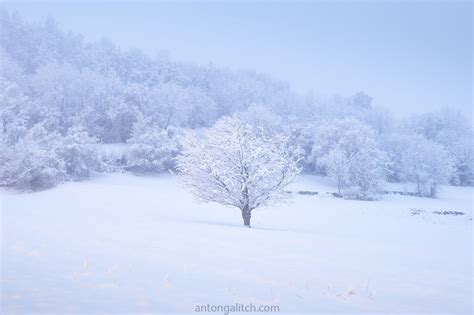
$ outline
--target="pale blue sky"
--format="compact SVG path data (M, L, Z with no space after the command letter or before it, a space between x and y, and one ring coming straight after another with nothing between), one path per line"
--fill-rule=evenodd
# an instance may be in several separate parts
M7 8L16 9L27 21L42 21L49 15L55 18L61 28L84 34L86 41L105 36L122 47L138 47L151 56L166 49L172 59L206 64L212 62L217 65L233 68L255 69L286 81L297 91L313 90L319 94L327 95L336 94L349 95L361 89L373 97L375 104L386 106L398 114L427 111L447 106L461 109L471 116L472 98L472 20L473 8L471 2L385 1L356 2L352 1L325 2L319 1L292 2L288 1L258 2L154 2L84 1L28 2L7 2Z

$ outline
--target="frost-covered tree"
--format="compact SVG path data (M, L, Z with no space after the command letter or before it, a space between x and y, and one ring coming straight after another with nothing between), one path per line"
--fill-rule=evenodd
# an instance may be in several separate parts
M330 177L334 180L336 184L338 189L338 193L341 195L343 189L350 187L350 162L348 157L346 153L340 148L336 147L318 160L319 164L326 168L326 171L329 177Z
M385 171L387 160L385 153L378 148L374 131L366 125L355 119L346 118L348 119L337 120L319 127L316 132L315 141L312 152L312 160L323 168L329 176L334 179L338 187L339 192L348 198L363 199L371 199L375 198L385 177Z
M415 133L443 146L454 159L454 163L455 171L450 179L451 183L457 185L472 185L474 182L474 163L473 136L472 125L466 115L459 111L454 110L450 108L445 108L439 111L412 116L408 121L404 122L405 132L411 133Z
M67 175L68 179L75 180L80 180L89 178L93 171L100 171L102 168L102 163L96 149L97 139L90 137L83 127L78 126L69 129L65 137L63 137L61 145L57 148L58 154L65 163Z
M127 166L130 170L141 172L160 172L172 168L174 164L173 158L177 155L178 149L177 130L174 128L163 129L157 126L153 126L152 122L141 115L134 126L132 136L128 142L131 145L128 157Z
M395 133L386 134L379 138L380 147L382 148L387 155L389 162L387 166L387 180L391 182L402 182L403 180L402 167L403 169L402 160L402 156L405 148L409 146L411 141L411 137L410 135L394 132Z
M93 171L100 171L102 166L95 149L96 140L90 137L84 130L79 127L70 128L65 137L56 132L50 132L41 124L36 124L26 134L13 143L8 138L2 137L0 145L0 185L13 187L26 190L38 190L52 187L65 180L79 180L88 178Z
M11 145L15 144L21 136L22 137L27 131L29 118L28 110L31 105L31 101L22 93L20 88L15 83L5 80L0 77L0 134L5 142Z
M183 142L183 151L177 158L177 168L184 182L196 197L204 201L218 203L239 208L245 225L250 226L251 213L256 208L268 205L284 198L286 194L283 189L294 180L300 171L298 164L301 159L300 150L289 145L287 136L278 134L270 136L265 135L249 125L244 123L237 119L225 117L218 121L215 125L198 136L189 135Z
M59 134L48 132L42 125L36 125L23 137L13 146L2 143L2 149L0 152L0 186L9 186L24 190L38 190L50 188L67 179L66 162L59 156L58 149L61 145L61 138Z
M436 197L438 185L448 182L454 171L454 160L444 148L440 145L419 135L416 135L410 138L410 142L403 150L401 159L402 167L402 175L404 180L414 182L416 185L417 195L422 196Z
M275 114L270 108L260 105L254 105L249 106L246 111L236 113L236 117L242 121L248 124L257 128L261 128L269 133L281 132L282 121L281 117Z

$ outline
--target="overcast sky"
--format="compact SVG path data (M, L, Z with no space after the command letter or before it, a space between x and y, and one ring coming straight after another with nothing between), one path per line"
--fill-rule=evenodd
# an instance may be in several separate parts
M86 41L107 37L123 48L138 47L151 56L165 49L173 60L206 64L211 62L217 65L233 68L254 69L290 83L295 90L303 92L309 90L324 95L338 94L349 95L362 90L374 97L374 103L388 107L397 114L427 111L446 106L460 109L472 116L472 20L473 8L471 2L381 1L357 2L352 1L326 2L319 1L237 2L130 2L109 1L93 2L28 2L16 1L6 3L7 8L16 9L27 21L40 21L51 15L62 28L83 34Z

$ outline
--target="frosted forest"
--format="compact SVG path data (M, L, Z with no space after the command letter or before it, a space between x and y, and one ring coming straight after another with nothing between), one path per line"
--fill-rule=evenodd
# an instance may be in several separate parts
M2 186L28 190L39 190L53 187L65 181L84 180L98 172L132 171L137 172L164 172L175 169L175 158L181 151L181 140L186 133L199 133L202 129L211 127L223 117L232 117L267 134L282 134L291 139L290 143L303 149L303 158L300 165L304 172L328 176L334 180L342 194L350 198L376 199L381 189L380 181L399 182L411 181L417 184L416 195L435 197L437 184L465 185L473 184L472 130L469 119L448 107L442 111L413 116L405 120L395 120L388 109L371 107L372 98L362 91L350 96L319 97L315 94L301 95L293 93L287 84L255 72L234 72L209 65L203 66L175 62L165 57L150 58L139 50L123 51L107 40L85 44L79 34L61 32L51 18L42 25L30 25L18 15L3 11L1 17L1 56L2 60L1 85L1 119L2 125L0 182Z
M289 84L257 71L238 70L207 64L182 62L165 53L152 56L137 49L125 49L107 39L88 41L81 34L62 29L52 17L40 23L28 22L20 13L2 8L0 14L0 197L2 212L2 314L29 313L125 313L198 312L196 305L216 304L224 314L234 304L278 305L280 312L351 313L388 312L433 313L470 313L472 309L472 187L474 183L473 131L471 117L451 107L401 117L374 101L369 92L356 90L350 95L325 95L316 91L296 92Z

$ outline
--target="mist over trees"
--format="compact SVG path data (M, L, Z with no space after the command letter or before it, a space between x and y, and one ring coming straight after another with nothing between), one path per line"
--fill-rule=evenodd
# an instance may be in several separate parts
M313 93L302 95L293 92L288 84L252 71L234 71L209 65L184 64L174 61L163 54L151 57L136 49L124 51L106 39L95 42L84 42L82 35L61 31L51 18L42 24L28 24L19 15L2 9L0 13L0 138L0 185L31 190L49 188L63 181L87 179L95 172L126 170L141 172L160 172L175 168L175 157L182 155L184 134L202 132L224 117L231 116L244 126L258 130L261 137L287 136L291 144L302 148L304 158L299 165L306 172L330 176L346 198L375 199L384 180L395 182L415 182L421 196L435 196L438 184L472 185L474 164L472 123L460 113L447 108L442 111L417 115L404 119L395 119L389 110L372 105L372 98L362 91L350 96L321 97Z

